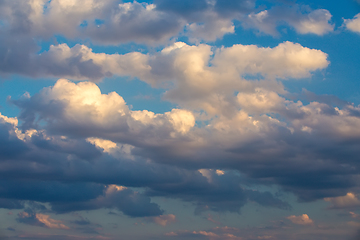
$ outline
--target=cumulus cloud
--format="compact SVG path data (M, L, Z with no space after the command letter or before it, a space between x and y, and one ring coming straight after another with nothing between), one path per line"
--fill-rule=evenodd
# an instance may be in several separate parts
M235 27L233 23L230 19L224 19L220 18L213 12L208 12L204 17L204 23L192 23L186 26L189 33L190 40L195 41L195 42L203 39L207 41L214 41L218 39L220 39L226 34L230 34L235 32Z
M181 18L174 18L168 13L160 12L155 9L155 5L143 3L133 2L121 3L116 0L99 1L97 0L86 0L71 2L64 0L59 0L47 1L43 0L29 1L7 1L3 1L3 10L2 19L5 23L2 28L7 30L13 34L22 34L26 33L32 36L48 38L56 34L61 34L66 37L73 38L80 37L85 38L90 37L96 42L104 44L115 44L132 41L141 42L147 42L164 41L177 34L180 30L182 25Z
M353 19L344 19L344 23L347 29L354 32L360 33L360 12L359 14L355 15Z
M128 108L124 99L116 93L102 94L94 83L87 82L75 84L65 80L60 80L52 88L47 88L32 97L12 101L23 110L20 116L24 130L33 128L44 129L48 135L60 135L54 139L40 140L46 136L38 133L31 137L34 144L39 147L69 154L99 164L96 158L90 159L84 153L90 149L95 152L105 151L113 156L131 160L137 158L150 159L160 164L164 163L179 167L185 166L197 169L220 169L233 168L246 172L246 176L260 180L264 178L292 191L304 200L310 200L333 196L339 196L356 183L355 158L359 150L355 147L360 134L356 129L360 129L359 108L345 102L339 107L332 106L330 101L303 103L290 100L265 86L249 91L239 92L234 98L234 113L229 115L219 113L216 117L206 118L207 124L203 127L196 126L194 121L202 121L202 116L189 110L177 109L161 114L157 114L147 111L133 111ZM222 205L217 206L215 201L204 201L201 196L189 195L185 192L178 197L195 202L203 202L199 209L223 209ZM238 211L251 194L236 186L239 196L233 195L238 204L227 206L232 211ZM93 175L99 179L111 178L116 175L114 170L123 172L120 167L108 170L108 177L100 173ZM131 170L138 164L146 169L146 164L139 162L124 162ZM75 144L71 140L59 138L64 135L92 143L93 147L81 140ZM163 185L155 189L158 194L166 194L171 190ZM229 174L219 175L213 170L210 175L218 181ZM165 177L173 179L180 174L173 172ZM275 201L270 205L284 207L280 202ZM213 193L217 195L221 188L212 188ZM127 176L135 179L135 172L131 172ZM344 154L348 156L346 160L338 161ZM70 145L78 146L75 152ZM316 171L321 171L322 175L318 175ZM209 178L204 175L202 181ZM36 123L41 120L42 126ZM25 144L18 139L19 144ZM156 176L156 171L150 175ZM350 142L354 144L344 144Z
M96 138L87 138L90 144L85 144L80 152L87 152L103 150L103 155L90 159L76 151L70 150L66 147L69 140L73 146L78 146L84 143L82 139L69 139L63 135L59 137L49 135L43 130L31 130L33 134L18 140L29 146L27 152L20 157L2 157L1 163L3 176L13 180L2 181L5 187L1 189L0 194L4 199L27 200L49 203L53 212L62 213L83 210L91 210L103 208L114 208L131 217L157 216L163 213L157 204L151 203L150 196L162 196L181 199L195 204L198 213L209 210L220 211L232 211L239 212L246 202L250 200L265 206L287 209L289 205L267 192L259 192L248 190L240 185L242 180L237 175L218 170L207 170L207 177L198 171L181 169L175 166L169 167L146 161L139 160L139 157L132 153L134 147L128 149L122 144ZM185 128L177 112L171 120L173 126L179 126L181 132L170 137L174 139L185 136L183 131L191 131ZM123 184L130 186L148 188L144 195L128 188L115 185L108 185L109 182ZM16 179L16 175L20 174L30 180L24 181ZM15 124L11 124L13 131L18 131ZM6 204L4 208L13 208L12 205ZM64 179L71 182L65 183L58 182ZM97 182L97 183L84 183L84 181ZM17 123L16 119L9 119L12 121ZM21 162L20 167L16 162ZM225 201L228 205L222 205ZM150 142L140 144L154 143Z
M250 82L235 84L235 81L240 81L239 77L246 75L259 75L270 78L300 78L309 77L312 71L326 68L329 63L326 54L319 50L311 49L289 42L284 42L273 48L263 48L253 45L235 45L225 48L214 49L209 45L203 44L192 46L179 42L165 48L161 52L150 55L134 52L126 54L116 54L94 53L91 48L81 45L76 45L71 48L65 44L52 45L49 50L38 55L34 51L22 52L23 42L13 42L0 52L5 61L0 65L0 71L6 74L17 73L35 77L43 77L47 76L58 77L66 77L79 80L89 79L93 81L100 80L111 75L135 77L153 86L161 87L165 83L173 81L176 88L190 88L189 94L196 90L198 95L200 90L207 90L201 82L207 81L208 91L223 85L222 89L228 90L230 83L233 87L250 85ZM177 96L179 93L173 91L172 95ZM15 51L8 51L8 46ZM230 62L235 64L228 64Z
M151 196L170 197L193 203L196 207L196 213L210 210L220 212L240 212L242 207L249 201L268 207L290 209L289 204L267 192L254 191L247 188L246 184L276 184L286 190L294 193L302 200L310 201L327 197L340 196L356 185L356 157L360 149L356 148L360 133L353 129L360 129L359 108L345 103L340 107L331 106L327 103L313 102L306 104L295 102L264 88L255 90L252 94L240 91L235 97L239 103L235 116L220 115L212 118L203 126L196 126L195 122L202 118L190 110L176 109L159 115L148 111L133 111L128 108L124 99L116 93L103 94L95 84L90 82L74 83L64 79L58 81L53 87L47 88L32 97L28 96L12 101L22 109L20 117L25 132L18 130L18 119L2 116L2 138L5 145L12 141L13 146L23 146L22 153L1 152L1 175L8 180L1 185L8 186L0 191L0 197L5 199L28 200L50 203L51 209L57 213L105 208L115 208L129 216L135 217L164 215L159 206L151 202ZM136 192L129 187L147 188L143 193ZM11 180L20 175L32 181ZM85 152L92 152L95 156L91 158ZM70 183L60 183L64 178ZM348 158L339 160L345 154ZM284 119L277 119L278 114Z
M263 10L256 13L254 12L248 15L248 16L243 22L243 26L249 28L254 28L261 32L275 36L280 35L276 29L278 25L286 24L294 28L297 33L302 34L310 34L323 35L333 31L335 25L331 23L332 16L328 10L324 9L309 10L308 12L302 13L298 4L293 6L276 6L270 9Z
M319 35L323 35L327 33L332 32L334 29L334 25L330 23L332 16L328 10L324 9L319 9L313 11L308 14L305 18L298 22L294 22L291 24L295 27L296 31L302 34L306 34L311 33Z
M298 216L292 215L286 218L289 219L292 223L296 224L301 225L311 225L313 224L313 220L309 218L310 217L306 214L305 214Z
M342 196L331 198L325 198L324 200L329 202L333 205L330 206L330 208L338 209L347 208L356 208L360 206L360 201L357 196L353 193L350 192L345 195L346 196Z
M192 112L182 109L175 109L164 114L156 114L147 110L139 111L131 111L122 97L114 92L107 94L101 94L100 90L94 83L88 82L84 82L76 84L64 79L57 82L52 88L45 89L40 94L28 99L24 99L13 102L19 106L32 106L39 109L36 105L41 104L43 105L44 114L41 118L53 117L57 119L52 127L54 131L67 131L66 128L71 127L68 131L72 132L76 129L77 133L90 137L96 136L100 137L104 132L112 135L118 140L125 137L133 136L140 140L137 136L149 135L153 131L153 137L158 139L158 141L165 141L164 137L171 138L178 135L186 135L195 124L195 119ZM29 108L28 111L23 112L21 118L25 120L25 126L31 126L32 124L28 122L26 124L26 119L32 119L29 115L33 114ZM47 109L56 109L51 117ZM89 127L93 129L93 133L98 132L100 135L88 132ZM150 139L145 138L144 141L150 141ZM80 132L82 127L85 132ZM49 104L53 106L44 107ZM34 124L33 128L37 128ZM74 124L77 125L74 129ZM58 129L59 127L63 130Z
M222 17L218 14L224 11L224 4L217 3L214 10L212 4L207 1L198 1L194 4L189 1L173 1L169 3L158 0L154 4L140 3L136 1L123 3L116 0L99 1L95 0L87 0L70 3L64 0L54 0L48 2L44 0L28 1L7 1L2 2L2 19L4 23L2 29L16 35L21 35L25 33L31 37L41 37L47 39L54 35L59 34L69 38L90 38L98 44L117 44L125 42L131 42L156 44L163 43L176 36L189 24L193 31L196 25L199 33L192 31L192 37L213 41L227 33L233 33L232 19ZM202 23L207 27L201 28Z

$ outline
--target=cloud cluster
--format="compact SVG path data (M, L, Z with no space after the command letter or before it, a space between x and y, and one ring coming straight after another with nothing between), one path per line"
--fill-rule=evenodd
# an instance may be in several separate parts
M8 103L18 108L21 114L13 118L0 114L0 208L19 210L16 222L51 229L81 231L99 235L97 239L112 239L101 236L96 225L80 215L80 220L65 222L50 215L105 209L166 227L179 221L180 216L169 213L151 199L155 197L176 199L191 204L196 215L206 211L240 213L245 205L250 203L258 207L275 208L286 211L293 208L278 191L294 194L300 201L324 200L330 202L330 209L359 208L360 107L333 96L319 96L305 90L300 94L288 92L283 82L309 78L315 73L324 70L330 65L328 54L319 49L310 48L294 42L285 41L271 47L239 44L220 46L216 41L228 34L235 34L240 27L276 37L292 28L297 34L324 35L335 31L331 13L325 9L315 9L288 1L227 0L157 0L145 2L112 0L0 0L0 74L6 76L21 75L36 78L57 78L56 83L31 96L27 93L17 99L8 98ZM188 238L215 239L294 239L299 236L276 235L277 230L289 231L295 228L304 229L304 239L315 239L323 229L306 214L298 216L287 213L278 221L274 221L271 226L239 229L227 227L217 227L212 229L168 232L163 238L184 239ZM177 107L158 113L147 110L135 110L116 92L102 93L96 83L112 76L118 76L145 83L163 91L163 99ZM359 14L352 19L344 19L344 28L359 33ZM76 236L21 235L17 238L81 239ZM118 53L110 52L127 42L145 50L126 53L126 46ZM208 221L221 225L209 216ZM109 46L107 53L99 52Z
M99 1L95 0L84 0L72 2L65 0L31 0L26 1L18 0L6 0L1 2L0 49L0 72L4 74L14 73L27 75L32 77L47 76L52 76L60 78L69 77L75 79L100 79L111 75L111 71L105 70L91 57L86 57L88 50L80 46L70 49L63 45L53 47L46 53L38 56L38 51L42 52L38 43L42 41L48 41L55 36L63 36L70 39L79 39L100 45L108 44L113 45L129 42L152 44L165 44L181 35L185 35L193 42L212 41L221 38L226 34L231 34L235 32L234 21L240 21L246 27L255 28L263 32L274 35L278 34L275 29L278 24L285 22L302 34L312 33L322 35L333 30L334 26L330 22L331 14L325 9L309 10L304 13L299 10L299 6L274 7L267 10L258 10L254 1L198 1L194 3L190 1L172 1L170 5L165 1L154 1L154 3L124 2L116 0ZM348 27L352 29L356 19L347 22ZM126 64L127 58L122 58L121 63L128 66L132 64ZM128 58L137 56L132 55ZM105 59L100 61L109 61Z
M285 23L293 27L297 33L302 34L310 34L323 35L333 31L335 26L331 22L332 16L328 10L324 9L311 10L306 13L301 13L299 5L296 5L292 7L276 6L268 10L263 10L256 13L254 12L248 15L247 19L243 22L243 26L247 28L254 28L263 33L268 34L275 36L280 35L276 28L280 25Z
M123 98L115 93L102 94L95 84L88 82L75 84L65 80L59 80L54 87L45 89L32 97L12 101L23 110L20 116L23 130L42 129L46 134L71 137L70 139L38 140L39 132L30 139L42 148L57 144L59 147L51 147L87 160L85 155L65 147L65 143L74 139L87 139L95 144L94 139L105 139L114 149L115 143L121 146L118 154L125 159L138 158L150 159L160 164L165 163L177 167L185 167L195 169L238 169L250 178L260 182L265 179L295 193L303 200L309 200L344 195L345 191L357 186L356 157L359 151L356 147L360 134L356 129L360 129L359 108L349 104L333 106L323 102L312 102L306 105L299 101L295 102L284 97L273 91L257 88L252 92L239 92L234 98L236 112L231 115L221 114L211 118L206 118L207 124L203 127L196 126L195 121L201 121L202 116L189 110L181 109L174 109L163 114L157 114L147 111L133 111L128 108ZM251 193L241 190L241 186L229 185L225 180L229 175L219 175L214 171L201 177L204 184L204 177L212 175L212 183L218 181L219 188L209 185L209 190L218 195L217 191L231 191L238 188L237 204L227 206L228 210L236 211L250 198ZM185 200L204 202L199 208L206 207L206 202L212 202L212 210L219 209L214 198L201 196L200 191L183 192L178 196ZM152 188L155 192L170 191L166 184ZM106 149L105 143L99 140L98 144L102 149ZM275 201L272 205L285 206ZM206 189L205 185L199 185L199 189ZM342 160L337 156L348 156ZM136 164L126 162L129 167ZM189 188L197 188L196 183ZM116 154L116 150L107 150ZM169 179L175 179L176 174ZM85 147L86 143L79 145ZM228 188L222 189L227 184Z
M209 210L238 212L249 200L264 206L289 209L289 204L275 197L271 193L251 190L242 184L242 179L235 173L212 170L185 169L177 166L166 166L134 154L135 146L141 146L162 149L166 145L173 151L180 151L176 147L176 141L184 145L184 150L190 143L180 141L190 139L188 135L194 123L193 117L183 110L173 111L157 116L150 112L133 112L127 108L122 98L115 93L96 96L97 86L92 83L83 83L75 84L61 79L52 89L44 89L43 93L49 97L58 95L59 99L48 98L48 102L44 102L38 94L36 98L44 104L53 103L57 106L67 108L39 107L25 103L28 99L22 99L22 104L40 109L54 109L59 123L63 123L61 115L68 113L68 121L63 127L71 125L71 121L77 119L76 113L81 115L80 106L90 123L83 122L84 132L72 130L66 133L63 128L59 137L59 129L48 129L25 122L26 127L32 126L38 128L21 131L17 128L17 119L3 117L3 125L7 126L8 136L18 140L13 145L16 153L16 145L26 144L24 151L17 154L5 152L1 152L1 171L4 179L2 183L3 187L0 192L0 197L4 199L3 208L22 208L21 201L49 202L52 211L58 213L105 208L116 209L131 217L158 216L164 213L157 204L151 202L150 196L160 196L180 199L194 203L198 212ZM119 114L120 118L111 125L107 123L101 126L104 120L114 118L106 114ZM102 111L93 109L91 104L101 105L101 98L110 109ZM122 186L147 188L145 192L141 193ZM27 118L42 121L50 120L49 115L41 119L37 116ZM86 108L97 114L92 117L86 113ZM87 98L86 88L94 98ZM171 220L159 218L155 222L162 222ZM69 112L68 106L77 106ZM140 136L153 136L153 140ZM120 137L121 133L127 129L127 133ZM133 141L126 143L127 136ZM125 126L117 127L122 121ZM93 133L88 132L89 128L93 128ZM81 87L76 92L76 86Z
M233 20L247 21L246 18L257 22L255 26L259 29L266 28L266 23L260 24L267 14L267 10L257 13L255 1L225 1L221 0L213 1L198 1L194 3L190 1L174 1L170 3L159 0L152 3L127 2L123 3L117 0L100 1L96 0L84 0L71 3L65 0L57 0L47 1L43 0L25 1L11 1L7 0L2 2L2 18L6 30L14 34L21 34L28 33L33 36L50 37L57 33L70 38L78 37L83 38L90 37L93 41L105 44L115 44L132 41L141 42L162 42L176 35L187 25L190 30L190 35L202 39L212 41L220 38L225 34L234 32ZM312 33L322 35L334 29L329 22L331 15L328 11L322 9L318 10L311 10L306 13L302 13L296 4L284 13L277 15L282 10L275 7L270 9L270 21L275 26L279 20L287 22L301 34ZM264 30L269 33L274 30ZM289 10L296 14L290 14Z

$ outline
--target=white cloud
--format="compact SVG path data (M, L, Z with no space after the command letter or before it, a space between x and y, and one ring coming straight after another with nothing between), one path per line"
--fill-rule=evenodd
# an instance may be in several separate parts
M273 48L263 48L252 45L235 45L230 47L211 50L209 46L204 44L196 46L183 45L179 48L172 48L172 51L166 51L166 55L160 55L150 63L153 70L157 69L157 65L165 61L161 59L167 59L166 63L169 67L164 68L165 70L156 71L157 75L169 76L169 79L174 79L175 87L171 89L165 94L165 98L188 108L201 109L205 110L208 114L225 114L234 112L234 106L235 98L230 97L236 91L252 91L256 88L261 86L282 92L282 87L275 82L269 81L278 78L284 79L309 77L313 71L326 68L328 66L327 55L319 50L306 48L300 45L289 42L284 42ZM265 77L267 81L246 81L242 77L248 75L258 76L259 74ZM209 59L214 52L212 60Z
M189 33L190 38L195 42L201 40L210 41L214 41L221 38L226 34L234 33L235 31L235 27L231 19L227 19L219 18L216 13L212 12L208 12L208 13L204 15L204 22L202 23L194 23L188 24L187 28L190 32Z
M327 60L327 55L321 51L304 47L299 44L295 44L291 42L284 42L273 48L261 48L254 45L235 45L231 47L222 49L215 56L213 62L215 65L223 67L225 69L237 70L241 74L255 74L259 73L265 76L284 78L302 78L310 76L310 72L327 67L329 63ZM233 62L234 67L228 63Z
M294 28L298 33L303 34L310 34L323 35L333 31L334 29L334 24L331 23L332 16L328 10L324 9L320 9L312 10L306 13L302 13L299 6L295 5L290 7L275 7L271 9L261 11L257 13L252 13L247 16L242 23L244 27L249 28L255 28L261 32L275 36L278 36L277 26L282 25L285 23Z
M323 35L327 33L332 32L334 29L334 24L330 23L332 16L328 10L324 9L319 9L311 12L302 19L299 21L295 21L291 23L295 28L297 32L301 33L302 34L306 34L310 33L318 35Z
M209 115L222 114L232 114L237 101L233 92L252 92L257 88L262 88L271 91L284 93L283 87L275 79L303 78L311 76L311 72L328 67L327 54L319 50L307 48L291 42L284 42L273 48L264 48L253 45L234 45L230 47L217 49L205 44L192 46L179 42L152 55L135 52L124 54L115 54L95 53L89 48L83 45L77 45L71 48L64 44L50 47L49 51L33 57L32 61L24 62L24 67L21 71L30 75L63 76L75 79L85 79L98 80L110 75L128 76L135 77L155 87L162 87L169 88L164 97L168 100L176 103L185 108L200 110L205 110ZM253 81L244 79L248 74L256 77L263 76L264 80ZM3 71L10 71L6 66Z
M292 215L286 218L289 219L292 223L296 224L301 225L311 225L313 224L313 220L309 218L310 217L306 214L305 214L298 216Z
M146 138L142 139L146 142L160 143L164 141L168 138L174 138L179 135L186 135L195 124L195 118L191 112L183 109L174 109L163 114L155 114L146 110L142 111L131 111L122 97L114 92L107 94L102 94L99 88L94 83L88 82L81 82L76 84L64 79L60 79L52 88L46 88L39 95L42 99L42 104L50 104L55 103L60 104L62 114L53 122L57 127L66 128L69 126L77 126L78 130L82 129L92 128L101 135L107 132L108 138L111 134L118 140L129 137L136 137L139 141L145 133L150 138L158 139L156 141ZM92 141L105 149L109 147L102 144L98 141ZM148 135L151 131L154 135Z
M344 23L347 29L354 32L360 33L360 12L359 14L355 15L353 19L344 19Z

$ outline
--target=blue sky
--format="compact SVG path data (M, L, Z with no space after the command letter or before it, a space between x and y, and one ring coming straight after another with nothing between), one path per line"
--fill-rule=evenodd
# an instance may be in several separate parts
M0 239L48 239L71 240L86 239L133 240L164 239L248 240L259 239L282 240L359 240L360 218L359 158L360 130L360 90L359 77L360 2L353 0L344 1L246 0L163 0L141 1L99 0L5 0L0 2Z

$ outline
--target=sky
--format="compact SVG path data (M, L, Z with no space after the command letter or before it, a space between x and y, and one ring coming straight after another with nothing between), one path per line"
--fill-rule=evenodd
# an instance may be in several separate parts
M0 240L19 240L247 240L360 240L360 234L360 20L360 1L308 0L167 0L131 1L109 0L0 0Z

